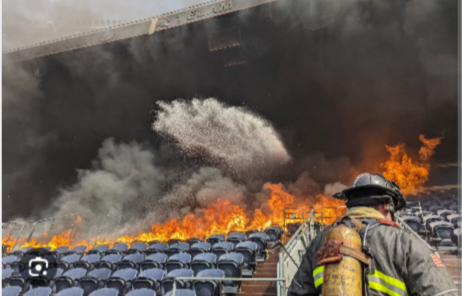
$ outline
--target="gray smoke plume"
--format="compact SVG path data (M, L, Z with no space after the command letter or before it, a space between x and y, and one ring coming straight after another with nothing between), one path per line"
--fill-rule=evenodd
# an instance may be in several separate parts
M157 103L161 110L157 113L157 118L153 125L153 129L165 137L173 140L181 150L189 156L198 157L207 157L218 163L223 163L230 167L237 172L250 172L255 173L256 170L269 169L275 166L287 163L290 157L283 144L279 135L272 126L270 122L257 115L250 112L244 108L229 106L212 98L203 100L194 99L189 102L178 100L168 103L161 101Z

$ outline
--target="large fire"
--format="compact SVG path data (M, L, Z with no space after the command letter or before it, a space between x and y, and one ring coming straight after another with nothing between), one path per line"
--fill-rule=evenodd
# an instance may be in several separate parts
M399 144L395 146L386 146L387 151L390 153L390 159L381 165L385 170L383 174L384 177L397 183L400 187L404 195L415 193L419 187L423 185L428 179L429 171L430 167L429 158L435 153L434 150L441 142L442 138L426 139L424 135L420 135L419 138L423 145L419 151L420 161L415 161L405 153L405 144Z

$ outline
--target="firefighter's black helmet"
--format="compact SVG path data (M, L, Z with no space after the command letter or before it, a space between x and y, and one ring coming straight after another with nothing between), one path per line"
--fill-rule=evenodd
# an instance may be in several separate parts
M358 176L351 187L336 193L333 197L347 201L347 207L362 206L372 206L387 203L393 203L393 209L396 211L405 207L406 203L399 186L395 182L387 180L386 178L379 174L362 173Z

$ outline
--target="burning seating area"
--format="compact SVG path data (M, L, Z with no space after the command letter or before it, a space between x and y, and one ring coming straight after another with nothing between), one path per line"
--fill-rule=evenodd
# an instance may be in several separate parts
M204 241L194 238L186 241L172 240L165 243L160 242L127 244L103 245L97 246L88 251L86 247L79 246L69 250L69 247L61 247L54 250L26 248L8 254L2 258L3 294L14 296L25 294L45 296L55 295L66 296L108 296L139 295L143 296L166 295L172 291L174 279L178 277L195 278L191 281L175 281L178 294L214 296L239 293L241 289L241 281L229 280L216 281L210 280L201 280L198 278L230 278L253 277L258 263L263 263L268 255L268 245L272 245L281 239L282 229L271 227L263 232L254 231L248 234L236 232L227 235L217 234L211 236ZM40 255L48 260L49 264L48 270L53 269L47 276L31 277L24 259Z

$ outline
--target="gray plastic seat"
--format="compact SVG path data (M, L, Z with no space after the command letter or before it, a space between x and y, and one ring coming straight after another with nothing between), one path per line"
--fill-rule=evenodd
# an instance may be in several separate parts
M118 290L119 292L118 296L121 296L125 294L127 290L131 287L130 285L132 280L137 276L138 272L136 269L125 268L127 269L122 269L117 271L111 276L106 280L105 287L108 288L113 288Z
M95 268L108 268L114 270L116 269L117 264L121 261L122 257L122 255L118 254L111 254L106 256L105 256L99 261L94 263Z
M414 231L418 233L418 232L422 230L422 226L421 221L417 216L402 216L401 218L403 221L405 223Z
M193 282L193 290L197 295L204 296L218 296L220 291L219 290L219 281L209 280L197 280ZM198 273L196 277L201 278L225 278L225 272L219 269L208 269L202 271Z
M14 255L10 255L2 258L2 262L3 268L12 267L12 265L14 262L18 262L22 259L19 257Z
M68 252L78 253L76 254L82 254L87 250L87 246L77 246L73 248Z
M244 233L240 232L236 232L229 234L227 239L226 241L231 243L235 246L239 243L243 242L247 240L247 236Z
M154 268L164 269L164 266L168 258L167 254L161 253L156 253L145 257L145 259L141 262L140 263L140 270L145 270L149 269Z
M152 268L154 269L150 269L142 271L132 282L132 289L143 289L145 288L150 289L155 291L159 290L161 281L162 281L165 276L165 274L164 270L156 268Z
M62 270L67 270L73 266L73 263L75 263L80 260L81 256L80 254L74 253L76 254L72 254L62 257L61 259L57 260L57 265L58 267L64 269Z
M282 235L283 231L281 227L277 226L272 226L274 227L269 227L264 230L264 234L265 233L268 235L270 244L273 244L278 241L282 240Z
M443 218L441 216L435 215L431 214L433 215L430 215L423 217L424 224L428 227L431 225L429 224L437 221L443 221Z
M90 270L94 265L96 263L100 260L101 256L100 253L92 253L94 254L90 254L83 257L78 261L74 262L73 265L74 268L84 268L88 270Z
M194 245L194 244L201 243L202 241L201 239L197 238L191 238L187 240L186 243L187 243L191 246L190 247Z
M10 286L8 287L2 288L2 296L18 296L22 290L20 287L14 286Z
M211 248L211 244L209 243L204 242L200 242L195 244L194 244L189 248L188 252L191 256L191 257L193 260L195 256L202 253L206 253L210 252Z
M202 254L198 254L191 262L190 266L193 271L196 277L198 273L203 270L216 268L217 261L217 257L215 254L209 253L204 253Z
M257 263L257 259L258 245L255 243L251 241L247 241L237 245L235 249L235 252L243 255L244 259L244 269L248 270L253 269L254 269Z
M102 288L105 280L108 279L111 274L112 270L105 268L101 268L99 269L95 269L90 272L84 277L80 278L78 286L84 290L84 296L87 296L94 291L100 288Z
M211 252L216 255L218 259L224 254L232 252L235 247L235 245L231 242L218 242L212 246L212 248Z
M248 240L257 244L258 252L257 256L261 257L262 258L266 258L267 256L267 252L269 237L266 233L253 233L255 234L251 234Z
M128 296L155 296L156 292L152 290L142 288L144 289L139 289L133 290L126 294Z
M175 292L175 296L196 296L196 293L194 291L186 289L177 289ZM167 293L163 296L173 296L173 292L171 291Z
M56 292L59 292L65 289L67 289L75 286L75 281L78 280L83 277L87 274L87 270L82 268L74 268L76 269L71 269L64 273L62 276L58 277L54 280Z
M191 255L186 253L180 253L178 254L173 255L169 258L168 258L166 263L165 264L165 269L167 273L173 270L178 269L190 268L191 259Z
M7 283L9 278L10 278L14 271L13 269L9 268L5 269L2 269L2 285L3 287L6 286Z
M173 287L173 279L177 277L193 277L193 271L189 269L177 269L168 273L164 279L162 280L161 289L162 294L164 295L169 292L172 291ZM177 281L176 289L188 289L191 287L191 283L187 281Z
M147 249L147 245L144 243L139 243L137 244L132 245L129 247L131 248L126 251L126 254L140 253L144 253Z
M82 289L78 287L73 287L66 289L62 290L55 295L57 296L83 296L84 292L83 289Z
M173 244L164 252L170 257L176 254L187 252L189 249L189 244L181 242L180 242Z
M106 251L106 253L107 255L112 254L122 254L128 250L128 245L126 244L115 244L110 250Z
M110 288L103 288L96 290L91 293L90 295L93 296L116 296L118 295L118 291L116 289Z
M223 242L225 241L226 237L224 234L216 234L211 236L205 241L211 244L212 246L213 247L216 243Z
M134 253L127 255L119 262L118 263L118 269L131 268L135 269L139 269L139 265L144 259L144 255L140 253Z
M165 253L168 248L168 245L163 243L155 243L157 244L150 245L148 250L146 250L146 254L164 253Z
M48 287L39 287L30 290L23 295L26 296L50 296L52 293L52 289Z
M233 252L224 255L219 258L217 264L217 268L223 270L225 273L225 277L230 277L237 278L242 277L242 271L244 263L244 257L242 254ZM225 281L225 286L239 286L241 282Z
M88 251L87 255L92 254L98 254L102 256L103 254L109 250L109 245L100 245L96 247L89 251Z
M33 288L40 287L48 287L53 280L59 277L63 274L64 271L60 268L52 268L47 270L47 274L43 276L38 276L30 277L27 279L27 283Z

